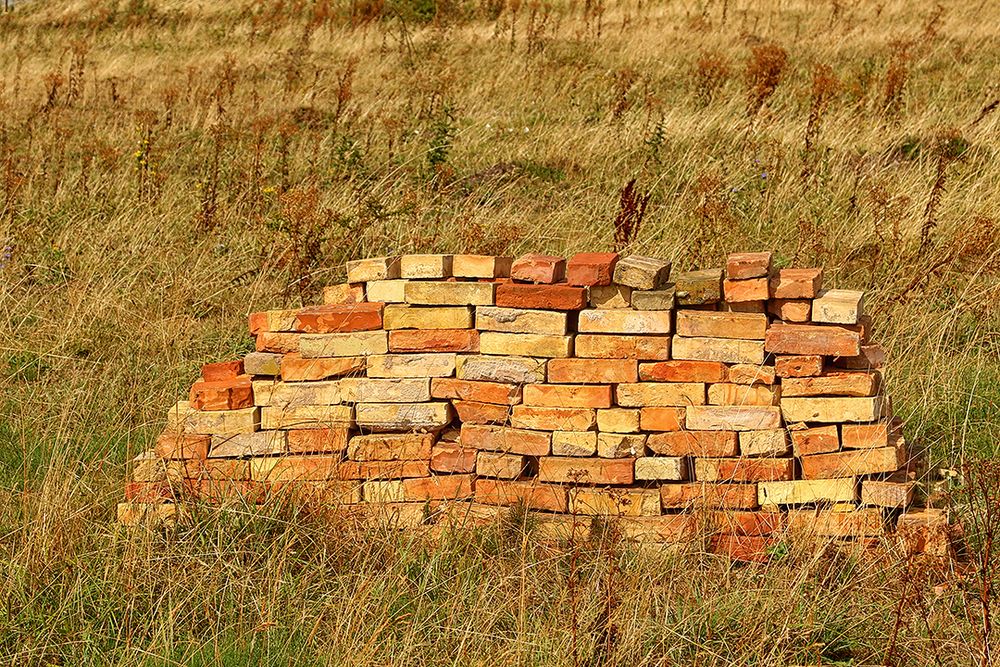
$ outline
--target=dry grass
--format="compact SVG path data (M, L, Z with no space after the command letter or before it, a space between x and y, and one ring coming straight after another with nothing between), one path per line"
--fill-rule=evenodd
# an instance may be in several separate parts
M245 315L252 309L313 299L323 284L338 281L346 257L405 251L563 252L614 247L672 258L679 268L714 266L732 250L774 248L782 262L823 264L830 284L872 289L870 306L892 359L887 385L929 467L998 452L998 223L1000 216L998 38L988 2L881 2L568 3L381 1L182 2L84 0L26 4L0 16L0 499L0 610L0 657L16 664L475 664L505 659L518 664L781 664L855 659L896 664L971 664L977 624L974 592L952 587L937 597L905 567L873 568L802 556L762 569L588 550L578 585L565 558L491 534L454 538L432 551L404 536L291 524L280 511L205 517L197 531L131 537L110 526L126 459L147 446L171 404L205 363L246 350ZM576 660L567 621L578 606ZM594 625L614 592L613 620Z

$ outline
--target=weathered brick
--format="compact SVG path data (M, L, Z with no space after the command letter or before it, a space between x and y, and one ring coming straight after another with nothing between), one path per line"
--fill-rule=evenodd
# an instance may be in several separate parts
M789 530L794 533L823 537L874 537L884 534L884 521L881 511L877 508L864 508L849 512L841 512L826 510L795 510L788 513Z
M597 453L599 457L612 459L642 456L645 451L646 434L607 433L599 431L597 441Z
M564 312L543 311L527 309L492 307L483 307L476 308L475 326L478 330L512 333L526 333L556 335L563 336L567 334L568 328L568 315Z
M292 453L317 453L346 452L350 430L349 425L326 428L312 429L287 429L288 450Z
M282 431L257 431L259 432L212 436L212 445L208 457L217 458L239 458L249 456L258 456L288 453L288 443L287 434Z
M665 382L695 382L708 383L725 381L727 374L726 365L720 362L676 360L639 364L639 377L642 381Z
M510 276L513 280L522 282L544 284L552 284L564 281L566 274L566 262L564 258L536 253L529 253L514 260L511 269Z
M765 563L770 562L772 550L778 545L778 540L775 536L763 535L738 535L722 533L710 536L708 550L712 553L726 556L732 560L742 562Z
M252 384L249 376L245 375L230 379L215 381L200 381L193 384L190 390L189 400L192 407L197 410L215 411L224 410L234 410L254 406Z
M759 406L777 405L780 397L781 388L777 386L765 385L745 385L725 383L717 383L708 386L708 403L712 405Z
M847 369L862 370L868 370L881 368L884 365L886 357L885 351L877 344L871 345L860 345L860 353L856 356L845 356L834 360L834 364L839 367Z
M784 514L776 511L742 511L738 510L725 512L715 511L708 515L708 528L715 533L727 535L758 536L772 535L783 532L785 528Z
M378 354L385 354L387 350L387 332L383 331L321 334L302 334L298 350L288 350L300 352L302 358L345 357L354 357Z
M262 458L250 459L250 479L255 481L278 482L300 480L319 480L336 479L340 457L330 455L291 455L282 457Z
M276 376L280 374L283 361L284 355L276 353L258 352L251 352L245 356L243 360L245 373L253 376Z
M867 422L879 420L886 412L886 405L882 397L811 397L809 398L782 398L780 402L782 412L787 422L815 422L828 423L851 422Z
M480 353L487 355L512 355L543 358L561 358L573 356L573 336L562 336L538 334L516 333L482 332L480 336Z
M369 357L367 375L373 378L413 378L446 377L452 376L456 369L456 355L452 353L419 353L415 354L397 354L375 355Z
M430 469L436 472L451 473L469 473L474 472L477 458L478 450L459 443L439 443L432 448L430 462Z
M366 434L351 437L347 449L348 459L362 461L375 460L382 461L405 460L418 460L430 457L434 438L432 434Z
M461 442L463 446L469 447L479 450L484 450L504 452L529 456L544 456L550 453L552 433L504 427L463 424L461 431Z
M255 341L255 350L258 352L267 352L271 353L284 354L296 352L300 351L300 344L301 334L295 333L278 333L265 331L257 334Z
M589 288L589 303L592 308L627 308L631 305L632 289L626 286L616 285L609 286L593 286Z
M656 490L648 489L580 489L570 489L570 511L575 514L592 515L625 516L633 517L640 516L657 516L661 514L659 495Z
M383 303L359 303L346 305L328 305L307 307L298 311L295 320L295 330L307 333L344 333L382 329L382 317Z
M453 401L452 404L458 416L459 422L471 424L484 424L505 425L509 419L510 413L510 406L470 401Z
M612 403L612 391L610 385L563 385L531 384L525 386L523 392L523 404L531 406L580 408L609 408Z
M399 279L387 280L371 281L366 284L367 296L370 301L384 303L401 303L405 302L405 286L410 281Z
M640 426L642 431L676 431L684 428L686 411L684 407L642 407L640 410Z
M617 385L615 391L617 404L622 407L673 406L704 405L705 401L705 385L701 383L675 383L642 382L638 383L624 383Z
M509 277L513 258L502 256L458 254L453 256L453 275L462 278L474 278L489 279Z
M794 455L798 457L838 451L840 447L840 442L837 425L807 428L805 424L801 424L796 427L790 427L789 431L793 446Z
M794 475L794 460L789 458L694 458L695 477L698 481L715 482L724 481L747 482L762 482L784 480L791 480Z
M842 424L841 429L841 438L844 449L860 449L878 447L885 447L895 444L898 434L898 429L894 428L892 423L887 421L868 424Z
M770 297L776 299L813 299L822 287L823 277L823 269L815 268L787 268L781 270L770 279Z
M727 363L737 363L762 364L764 360L764 345L761 341L749 340L675 336L672 340L673 358L679 360L708 361Z
M734 384L755 385L774 385L776 381L776 374L774 366L765 366L753 364L737 364L730 367L727 374L727 382Z
M782 396L789 397L804 397L829 395L838 396L863 397L875 396L880 388L880 377L878 373L860 372L829 372L821 376L798 378L785 378L782 384Z
M889 447L853 450L841 452L805 456L800 459L803 479L829 479L897 471L905 462L905 447Z
M399 277L407 279L438 279L447 278L452 275L453 256L446 254L411 254L400 257L400 270Z
M388 337L388 351L394 353L447 352L464 352L479 353L479 332L471 329L435 329L433 330L398 330L390 331Z
M857 324L864 314L863 309L864 292L859 291L835 289L821 291L812 303L812 322L852 325Z
M255 404L259 406L286 407L295 407L303 405L332 405L341 403L341 394L339 385L337 381L324 381L305 383L296 383L276 382L272 380L259 380L253 382Z
M560 456L594 457L597 453L597 431L557 431L552 433L552 455Z
M635 475L637 481L682 481L686 479L686 469L685 460L680 457L658 456L654 457L641 457L636 459L635 466ZM659 491L655 492L658 506L659 504Z
M606 333L639 335L660 334L669 334L672 328L670 311L646 311L617 309L589 309L580 311L578 322L578 332L583 333Z
M722 304L721 311L726 312L751 313L760 314L767 314L766 300L748 300L750 301L726 302Z
M671 311L674 309L676 300L676 289L671 283L654 290L636 290L632 292L631 299L631 304L632 308L638 311Z
M405 492L402 480L374 480L362 482L362 494L364 502L375 503L384 503L403 502L405 499Z
M719 303L722 299L723 268L709 269L687 272L675 275L674 280L677 304L681 306L692 306Z
M768 297L768 278L753 278L749 279L738 280L726 279L723 283L723 288L725 301L729 303L759 302L763 303Z
M363 483L353 480L303 480L272 483L266 485L271 497L286 497L297 503L302 503L312 505L352 505L362 502L362 493Z
M668 281L671 266L671 262L654 258L639 256L631 256L619 259L614 272L614 283L627 286L637 289L649 290L656 289Z
M244 367L242 358L235 360L206 364L201 367L201 379L208 382L233 380L245 374Z
M431 396L435 398L500 404L505 405L513 405L521 402L522 396L522 389L520 385L503 383L470 381L451 378L434 378L431 382Z
M567 266L567 283L576 286L609 286L613 283L614 270L619 258L618 253L609 252L607 253L578 253L569 259Z
M841 479L761 482L758 486L758 502L763 507L770 506L795 505L824 502L832 503L845 502L854 502L858 500L857 481L853 478Z
M404 492L405 501L457 500L456 499L472 498L474 494L473 476L468 474L452 474L448 475L433 475L426 477L408 478L403 480Z
M519 405L513 407L510 421L512 426L519 428L552 431L559 430L580 431L592 429L596 424L596 413L595 409L580 408L539 407Z
M475 473L483 477L506 479L520 479L527 466L527 458L522 455L496 452L482 451L478 454Z
M568 511L568 494L565 488L557 486L549 486L533 481L521 481L481 479L476 481L475 492L475 498L477 502L486 504L508 506L520 504L527 508L532 509L564 513Z
M769 275L772 262L772 252L755 252L753 253L733 253L728 256L726 267L726 276L731 279L736 280L764 277Z
M584 309L587 304L587 292L586 288L555 285L509 284L498 284L496 291L496 305L500 307L539 309L565 311L572 311Z
M796 299L772 299L767 302L767 311L775 317L785 322L798 323L809 323L811 316L812 304L812 300Z
M739 454L737 433L732 431L673 431L649 434L646 445L649 450L659 455L674 457L692 456L701 457L732 457Z
M861 504L896 509L905 509L913 503L915 481L886 481L870 479L861 481Z
M762 314L709 311L682 310L677 312L676 317L677 335L688 337L699 337L732 339L763 340L768 324L767 316Z
M154 446L155 456L162 459L203 459L207 456L211 439L210 435L185 434L173 432L163 432L157 439Z
M458 355L457 360L457 369L456 374L459 379L478 381L488 381L515 384L534 383L545 382L546 374L546 360L525 357L470 355Z
M332 357L305 359L298 354L289 354L284 357L280 369L281 377L285 382L317 381L362 372L366 369L366 359L360 356Z
M494 303L495 284L488 282L445 282L409 281L405 287L405 297L407 303L419 305L441 305L445 306L454 305L483 305L490 306Z
M858 356L861 348L859 334L842 327L833 326L786 324L776 323L769 327L766 335L764 349L768 352L776 354L809 355L842 356Z
M291 309L282 309L280 310L273 310L251 313L249 316L249 330L252 335L257 335L265 332L278 333L295 331L295 319L299 310Z
M775 359L775 372L778 377L785 378L793 378L808 377L820 375L823 371L823 357L819 355L797 355L793 356L777 356Z
M661 504L666 509L706 508L723 509L753 509L757 507L757 485L736 483L710 483L697 482L681 484L667 484L660 487Z
M329 305L338 305L355 304L365 302L365 285L358 283L341 283L323 287L323 303ZM379 299L371 299L371 301L377 302Z
M362 283L371 281L393 279L400 278L400 257L384 257L355 260L347 262L347 277L349 283Z
M336 465L334 477L346 480L355 480L394 479L418 477L427 477L430 473L429 462L426 460L408 461L344 461Z
M670 358L671 336L614 335L578 334L575 341L575 353L577 357L652 360L664 360Z
M640 411L637 409L615 408L601 409L597 411L597 422L598 430L613 433L634 433L640 431Z
M754 456L777 457L786 456L791 452L786 429L766 429L764 430L744 431L739 433L739 440L740 454L744 456Z
M383 317L385 330L410 329L467 329L473 327L473 308L466 306L414 306L402 304L389 304L385 306Z
M433 429L447 425L451 421L452 411L450 404L446 402L432 402L428 403L359 403L356 407L356 420L358 425L378 431Z
M563 383L588 384L634 382L638 379L637 368L637 361L630 359L551 359L547 365L549 383Z
M668 515L631 517L619 519L616 525L621 534L625 539L641 543L660 544L685 544L691 541L697 534L698 528L697 517L687 514L672 514Z
M295 407L265 407L261 409L261 428L265 430L286 429L326 428L333 426L351 425L354 414L353 407L346 405L303 405Z
M538 479L543 482L586 484L611 484L626 485L634 483L634 459L619 459L560 457L544 456L539 459Z
M247 407L242 409L219 411L192 411L185 414L180 425L183 433L192 434L223 434L252 432L258 430L261 422L260 410L256 407Z

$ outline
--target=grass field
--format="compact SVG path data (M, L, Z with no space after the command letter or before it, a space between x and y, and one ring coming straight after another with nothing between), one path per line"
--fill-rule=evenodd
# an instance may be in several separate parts
M859 557L792 553L767 567L734 567L708 555L650 555L602 539L549 551L516 526L446 537L436 549L416 536L361 529L280 507L199 514L193 528L130 535L113 523L128 458L147 448L202 363L231 358L251 347L245 324L250 310L315 301L322 285L343 280L346 258L423 251L507 253L609 249L669 257L679 269L719 266L731 251L773 249L781 263L824 265L829 285L867 289L877 337L890 352L887 383L912 445L924 456L930 493L940 468L1000 455L1000 86L1000 14L990 1L715 1L328 0L260 1L72 0L21 3L0 18L0 661L16 665L585 665L993 664L1000 644L984 617L997 562L960 583L910 563L873 564ZM632 179L644 215L621 194Z

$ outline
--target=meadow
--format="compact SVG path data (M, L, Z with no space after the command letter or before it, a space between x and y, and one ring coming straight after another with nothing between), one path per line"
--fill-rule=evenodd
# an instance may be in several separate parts
M635 550L606 535L558 548L539 544L515 513L499 528L446 535L441 541L350 524L304 507L202 509L177 530L125 531L113 520L129 458L148 448L203 363L236 357L252 348L245 319L251 310L316 302L323 285L343 281L345 259L404 252L558 253L605 249L671 258L678 270L720 266L733 250L774 250L779 263L824 266L827 285L868 290L877 339L887 348L886 384L922 462L928 501L967 512L971 497L1000 499L1000 311L1000 12L989 1L629 0L237 0L71 0L20 3L0 14L0 663L15 665L660 665L991 665L1000 651L989 610L1000 567L984 536L1000 533L996 510L967 525L973 566L962 575L898 558L874 562L857 553L791 552L767 566L737 566L703 553L659 554Z

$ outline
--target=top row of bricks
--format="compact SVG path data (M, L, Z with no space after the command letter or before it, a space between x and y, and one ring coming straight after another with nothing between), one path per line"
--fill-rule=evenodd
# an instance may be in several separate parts
M419 254L356 260L347 262L348 283L355 283L395 279L443 279L447 278L490 279L509 278L516 281L539 284L565 283L574 286L602 286L617 284L643 290L656 289L668 281L671 267L670 261L640 256L620 257L618 253L578 253L567 260L562 257L531 253L518 258L478 255ZM726 275L731 279L743 279L767 276L771 270L772 253L741 253L730 255L727 262Z

